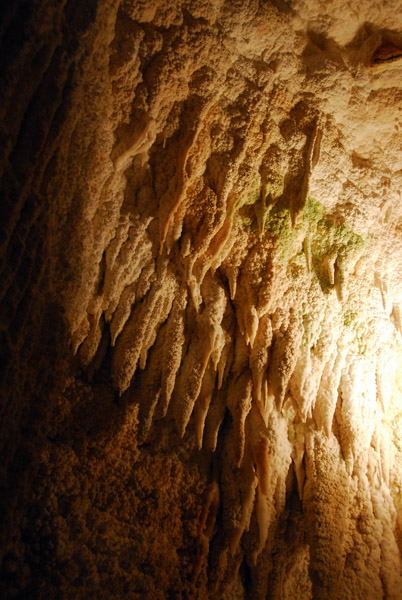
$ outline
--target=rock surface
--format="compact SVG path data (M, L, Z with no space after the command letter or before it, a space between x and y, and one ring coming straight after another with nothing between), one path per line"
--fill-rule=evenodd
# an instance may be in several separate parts
M1 315L1 594L3 598L197 598L353 600L399 600L402 596L402 169L402 19L399 0L365 0L352 8L349 1L101 0L17 0L0 8L0 65L3 81L0 106L2 216L0 225Z

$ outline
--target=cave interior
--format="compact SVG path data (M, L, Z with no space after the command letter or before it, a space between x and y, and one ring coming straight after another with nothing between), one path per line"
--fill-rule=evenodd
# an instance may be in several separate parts
M5 599L106 600L402 600L402 12L401 1L283 0L15 0L0 4L0 386L0 564L0 596Z

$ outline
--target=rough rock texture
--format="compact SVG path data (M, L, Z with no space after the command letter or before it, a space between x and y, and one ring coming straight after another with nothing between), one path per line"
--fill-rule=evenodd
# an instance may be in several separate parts
M175 0L15 0L0 6L1 271L0 298L1 330L1 597L6 598L104 599L215 598L295 600L397 600L402 598L402 143L402 22L400 0L349 2L345 0Z

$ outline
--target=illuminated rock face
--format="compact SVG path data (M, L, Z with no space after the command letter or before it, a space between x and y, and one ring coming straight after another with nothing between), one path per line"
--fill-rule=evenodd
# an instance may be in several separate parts
M15 2L2 10L1 64L4 75L1 116L3 206L1 310L3 377L2 424L2 597L91 598L141 598L400 599L402 595L402 244L401 231L402 23L399 0L380 5L368 0L351 9L348 2L296 1L80 2Z

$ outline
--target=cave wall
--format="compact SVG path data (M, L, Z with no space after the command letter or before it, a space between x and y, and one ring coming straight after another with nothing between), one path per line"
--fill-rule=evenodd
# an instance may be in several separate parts
M399 599L402 593L402 408L401 353L402 254L401 221L402 29L399 2L365 1L352 8L347 2L292 1L77 1L20 0L0 7L1 123L1 419L1 591L3 598L146 598Z

